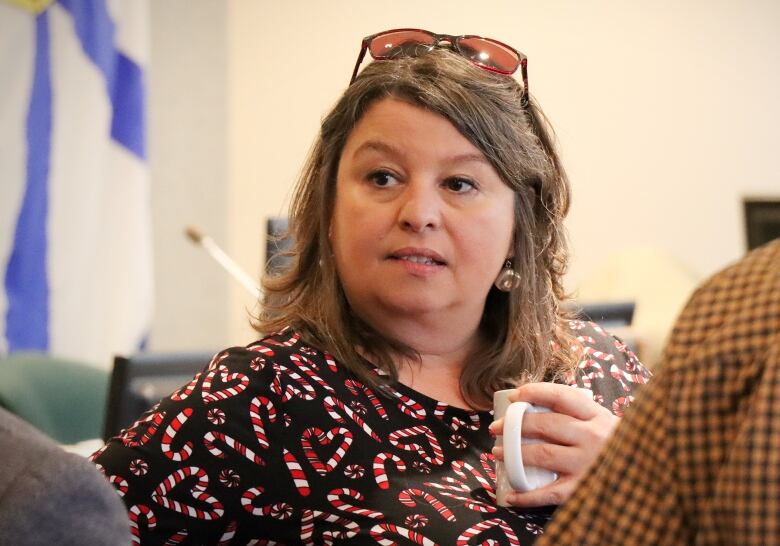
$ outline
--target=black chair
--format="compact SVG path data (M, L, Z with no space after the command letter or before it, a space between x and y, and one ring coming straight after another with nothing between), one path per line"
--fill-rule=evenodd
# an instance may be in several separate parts
M146 411L160 400L189 382L193 376L205 368L215 353L193 352L191 353L139 353L130 357L117 356L114 361L114 365L110 380L106 408L106 415L103 436L105 442L129 426Z

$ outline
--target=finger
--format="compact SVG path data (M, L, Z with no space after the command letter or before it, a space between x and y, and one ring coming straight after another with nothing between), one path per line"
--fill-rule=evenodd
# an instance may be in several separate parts
M503 429L504 419L503 417L492 422L489 426L489 431L494 435L503 435Z
M507 496L507 502L514 507L537 507L563 504L572 494L577 484L577 480L563 478L544 487L527 492L520 492L516 491L511 493Z
M531 438L544 440L553 443L564 445L576 445L582 442L585 437L583 429L585 421L560 413L527 413L523 416L522 429L523 438Z
M591 419L603 408L598 404L582 389L578 389L567 385L545 382L523 384L508 396L510 401L524 401L549 408L554 412L561 413L583 420Z
M582 463L583 455L582 450L576 447L564 446L548 443L539 443L537 444L526 444L522 446L522 459L524 466L533 466L543 468L557 473L561 475L574 474L582 470Z
M491 451L491 452L496 460L500 461L504 461L504 448L501 446L494 446Z

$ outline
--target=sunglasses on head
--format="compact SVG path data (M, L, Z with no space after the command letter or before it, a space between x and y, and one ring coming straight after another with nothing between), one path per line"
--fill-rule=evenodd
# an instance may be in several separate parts
M420 56L438 47L447 48L461 55L482 69L505 75L511 75L521 68L523 84L523 103L528 101L527 57L510 46L496 40L472 35L455 36L435 33L419 29L393 29L371 35L363 39L360 52L351 78L350 85L354 82L367 50L374 60L390 60L399 58Z

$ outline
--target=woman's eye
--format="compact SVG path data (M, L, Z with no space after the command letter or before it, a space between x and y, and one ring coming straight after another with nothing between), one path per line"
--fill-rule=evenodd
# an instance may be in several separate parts
M372 173L368 175L369 180L376 186L381 187L387 187L392 185L398 182L396 178L392 173L385 171L377 171Z
M469 180L462 178L452 178L446 180L445 183L446 188L451 191L457 193L465 193L470 191L476 188L475 183Z

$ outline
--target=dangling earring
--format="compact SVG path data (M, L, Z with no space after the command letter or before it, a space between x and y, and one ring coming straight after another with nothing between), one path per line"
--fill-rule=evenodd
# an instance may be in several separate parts
M502 270L494 282L495 287L504 292L509 292L517 288L520 284L521 277L517 272L512 269L512 260L507 259Z

